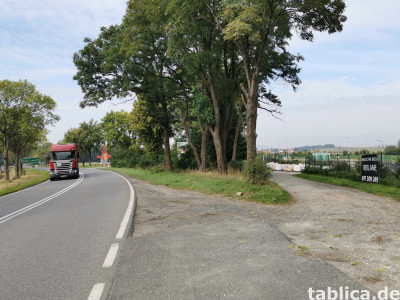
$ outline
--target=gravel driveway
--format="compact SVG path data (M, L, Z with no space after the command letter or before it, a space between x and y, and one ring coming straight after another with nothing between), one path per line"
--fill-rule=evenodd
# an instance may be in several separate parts
M273 223L297 245L305 245L308 249L306 255L319 258L333 265L365 285L372 290L377 291L383 289L386 285L390 289L399 289L400 285L400 203L390 198L380 197L350 189L326 184L308 181L294 177L289 173L275 172L272 179L286 189L294 198L294 204L278 207L263 207L260 211Z

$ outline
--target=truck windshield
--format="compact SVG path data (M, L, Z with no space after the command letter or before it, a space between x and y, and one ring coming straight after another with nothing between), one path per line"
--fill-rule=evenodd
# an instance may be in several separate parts
M70 151L54 152L51 152L51 156L52 160L67 160L74 159L76 158L75 154L75 150Z

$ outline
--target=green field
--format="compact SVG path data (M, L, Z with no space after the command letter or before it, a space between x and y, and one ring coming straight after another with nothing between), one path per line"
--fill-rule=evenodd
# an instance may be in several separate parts
M272 204L279 203L286 203L291 200L290 194L274 182L268 182L265 186L247 184L240 176L221 176L215 173L182 172L155 172L150 170L134 169L110 168L109 170L143 180L155 185L162 185L177 189L196 191L211 195L221 195L234 198L239 198L236 193L241 192L244 194L240 198L246 200L255 202Z
M3 177L4 173L0 177L0 196L2 196L19 191L42 182L49 180L49 172L35 169L27 170L26 171L27 174L20 177L21 178L13 179L8 182L4 181ZM11 176L11 178L13 174L13 170Z

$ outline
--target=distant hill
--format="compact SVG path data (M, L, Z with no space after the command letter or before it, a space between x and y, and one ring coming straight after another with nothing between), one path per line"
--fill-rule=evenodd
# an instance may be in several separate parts
M348 151L351 153L359 152L365 149L369 151L369 153L380 153L383 149L379 147L374 147L370 146L366 147L340 147L342 146L337 147L333 144L327 144L325 145L308 145L299 147L291 148L292 149L296 152L313 152L316 150L321 150L319 151L333 154L331 153L343 153L343 151ZM267 150L273 153L276 153L281 150L285 150L285 148L271 148L265 147L260 151L265 150Z
M294 150L294 152L310 151L314 151L316 149L321 150L330 149L334 149L336 145L332 144L327 144L325 145L315 145L307 146L309 145L298 147L292 148L290 148ZM279 152L280 150L284 150L284 148L279 148L281 149L275 148L276 149L264 147L260 149L267 150L268 150L274 153L275 152Z
M327 144L325 145L317 145L307 146L309 145L294 148L295 153L296 152L307 151L312 151L316 149L329 149L336 148L334 144Z

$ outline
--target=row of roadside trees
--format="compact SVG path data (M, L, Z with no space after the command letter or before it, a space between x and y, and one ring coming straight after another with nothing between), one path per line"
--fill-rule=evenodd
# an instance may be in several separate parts
M103 28L96 39L85 38L85 47L73 55L74 62L78 70L74 78L82 88L84 100L80 103L81 107L96 106L103 102L117 98L127 101L135 100L133 115L137 135L142 139L141 145L156 145L161 134L162 147L167 168L172 169L170 138L182 131L194 157L198 170L205 170L209 135L212 139L218 171L226 174L228 160L235 161L240 133L246 132L247 162L252 165L256 157L256 127L258 110L263 109L273 114L278 112L281 101L269 88L271 82L281 80L287 83L294 89L300 84L298 62L302 59L301 55L288 52L288 44L294 33L302 39L312 41L316 30L332 33L342 30L342 23L347 19L343 14L346 4L341 0L253 0L249 1L229 0L161 0L157 1L139 0L130 0L121 24ZM228 149L232 149L232 157L227 157ZM194 137L199 137L200 143L194 142Z
M107 113L103 119L99 122L91 120L87 122L83 122L76 128L71 128L64 133L63 143L77 143L82 160L91 162L95 160L94 153L99 153L101 146L106 145L108 153L112 155L113 166L120 167L146 167L164 163L163 154L163 131L156 121L149 120L149 117L142 115L142 107L136 104L134 109L130 112L122 111L111 111ZM173 168L181 169L196 168L193 153L187 143L180 143L179 140L186 138L176 136L176 141L171 147L171 159ZM209 135L205 142L207 145L207 150L204 155L209 163L206 167L214 167L212 162L216 162L212 139ZM236 155L240 160L245 160L245 143L243 135L238 138L238 147ZM195 135L192 140L195 145L201 145L201 136ZM233 155L232 149L228 148L228 154ZM228 140L231 141L235 138L231 135Z
M38 92L34 85L25 80L16 81L4 80L0 82L0 148L3 154L3 167L6 181L10 181L9 162L9 153L12 152L15 157L15 176L18 177L22 174L22 167L21 158L30 153L42 141L46 139L46 126L55 123L60 118L52 112L55 110L56 105L55 101L51 98Z

